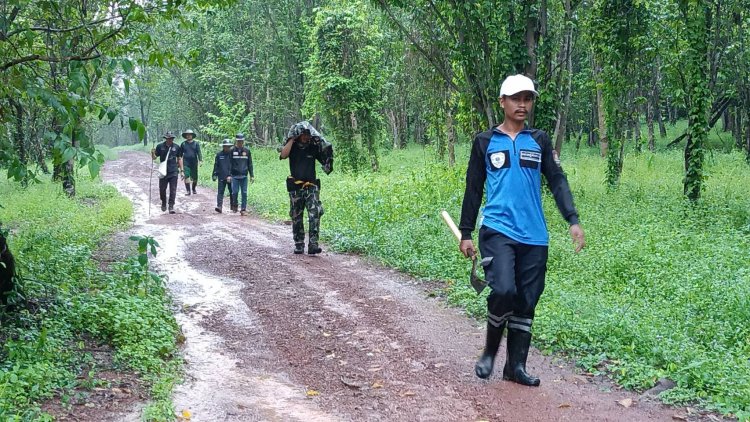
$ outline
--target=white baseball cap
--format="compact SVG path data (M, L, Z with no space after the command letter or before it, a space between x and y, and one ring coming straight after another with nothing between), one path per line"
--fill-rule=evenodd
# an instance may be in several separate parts
M536 98L539 94L534 88L534 84L532 80L526 76L520 74L508 76L502 83L499 97L507 96L511 96L524 91L528 91L533 93Z

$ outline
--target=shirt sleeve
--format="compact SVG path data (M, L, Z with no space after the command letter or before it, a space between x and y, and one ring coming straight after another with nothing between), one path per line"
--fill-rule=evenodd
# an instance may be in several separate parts
M546 179L549 188L552 193L559 211L565 220L571 225L578 224L578 213L574 205L573 197L566 177L561 167L555 162L553 154L554 149L548 135L543 131L539 136L539 140L542 147L542 172Z
M486 178L486 168L484 158L484 152L481 145L481 137L477 135L474 140L466 173L466 186L462 206L459 228L463 240L471 239L473 230L474 231L479 210L484 192L484 185Z
M199 141L195 141L196 145L196 153L198 161L203 161L202 153L200 145L201 144L197 142Z

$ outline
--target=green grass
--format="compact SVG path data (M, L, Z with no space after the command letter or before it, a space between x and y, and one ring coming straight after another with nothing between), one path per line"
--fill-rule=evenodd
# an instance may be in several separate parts
M24 188L0 178L0 221L11 230L10 243L22 278L21 289L30 302L29 306L3 316L0 332L3 345L0 354L0 420L45 420L50 418L39 409L43 401L54 398L64 404L70 401L75 389L96 384L97 368L88 349L90 343L110 345L114 351L114 361L118 368L136 371L152 388L151 418L156 420L173 419L170 394L160 393L173 383L178 369L175 340L179 330L171 311L171 302L166 293L162 279L150 273L135 257L114 265L111 272L103 272L92 258L92 254L107 236L130 226L132 205L112 187L81 177L77 181L78 196L72 200L64 196L58 184L47 181ZM77 378L82 372L86 379Z
M545 351L564 351L587 370L607 373L623 386L643 391L663 376L673 379L679 386L661 396L667 402L692 402L746 419L750 416L750 271L746 268L750 258L750 200L745 188L750 184L750 170L742 153L712 152L708 157L706 190L699 206L688 206L682 196L682 148L664 151L656 153L627 153L620 189L609 193L604 185L605 161L598 157L598 150L585 148L577 152L566 146L563 158L589 244L583 253L574 255L567 229L550 196L545 193L544 202L551 238L547 287L537 311L534 343ZM446 298L478 318L485 316L485 296L477 297L468 285L468 263L459 256L456 242L437 215L442 208L459 218L468 148L459 147L456 168L435 162L433 150L417 148L383 153L379 174L346 175L337 171L329 176L323 175L322 200L326 209L320 234L332 249L371 255L385 264L427 280L447 280ZM288 161L279 161L275 150L254 148L256 183L249 188L249 202L261 214L273 220L288 219L288 198L283 181L288 173ZM202 181L213 186L209 179L212 160L207 159L202 171Z

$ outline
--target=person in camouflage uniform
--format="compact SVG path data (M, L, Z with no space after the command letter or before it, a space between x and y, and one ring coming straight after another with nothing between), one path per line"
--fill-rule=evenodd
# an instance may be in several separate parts
M287 188L290 199L290 216L292 220L292 228L295 245L294 254L302 254L304 250L305 231L303 221L303 212L307 208L309 224L308 254L313 255L323 252L318 243L320 219L324 212L320 197L320 181L316 176L316 161L320 162L325 173L329 175L333 168L333 148L308 121L304 121L295 124L290 128L285 142L280 151L280 159L289 159L290 175L287 179Z

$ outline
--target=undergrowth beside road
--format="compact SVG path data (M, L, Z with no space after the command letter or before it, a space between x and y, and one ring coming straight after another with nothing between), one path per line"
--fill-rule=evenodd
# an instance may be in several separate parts
M69 199L62 193L59 184L46 181L24 188L2 177L0 181L0 220L10 232L9 243L14 254L22 280L21 289L30 304L3 315L0 330L0 420L46 420L51 417L41 409L41 402L53 398L67 406L77 401L76 389L99 385L96 378L99 368L87 348L90 343L112 346L115 367L136 372L151 388L152 402L145 412L146 419L159 420L174 419L171 401L171 385L175 382L179 363L176 359L176 340L179 330L170 308L171 304L162 278L152 273L134 256L103 271L92 258L92 254L108 236L129 226L132 213L132 205L112 187L80 177L77 182L77 198Z
M662 394L662 400L674 403L691 402L745 419L750 418L750 305L750 200L746 189L750 182L750 170L741 153L715 153L707 158L707 188L699 206L686 205L682 197L682 153L678 150L657 153L627 154L621 188L609 193L603 185L606 162L599 158L596 150L563 151L564 163L589 244L582 254L574 255L566 226L547 191L543 197L551 238L546 291L537 310L534 328L536 346L546 351L564 351L588 371L607 373L623 386L641 391L650 388L659 378L671 378L679 386ZM429 149L383 152L380 173L322 175L322 198L325 209L320 234L331 248L373 256L383 263L422 278L448 281L447 299L479 319L485 316L485 296L477 297L468 285L468 262L460 257L456 242L437 215L444 208L458 221L468 152L465 146L459 150L455 168L435 162ZM279 160L276 150L254 148L256 182L249 187L249 202L260 214L275 220L288 220L288 198L284 184L289 162ZM206 160L201 174L203 184L214 186L210 179L213 153L206 147Z

